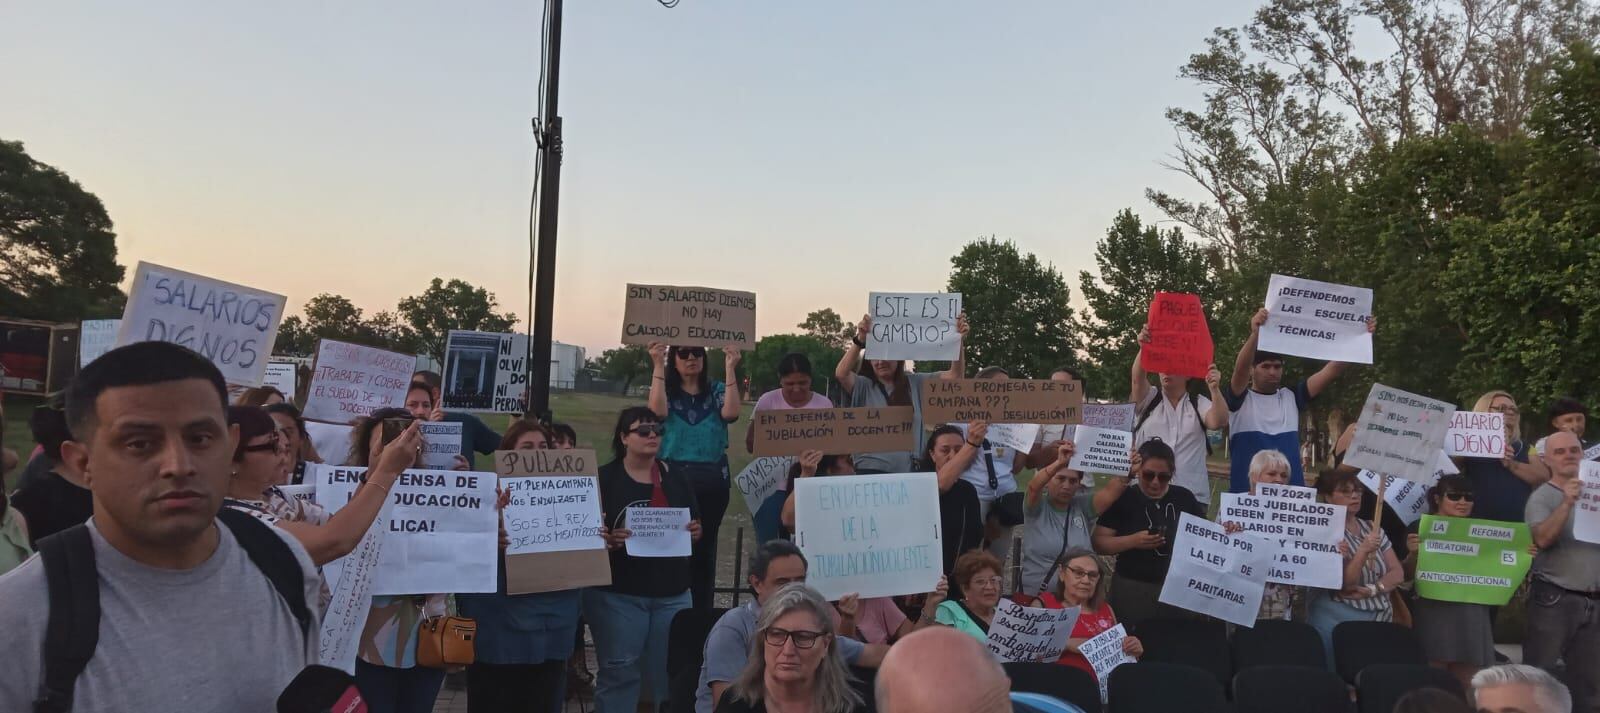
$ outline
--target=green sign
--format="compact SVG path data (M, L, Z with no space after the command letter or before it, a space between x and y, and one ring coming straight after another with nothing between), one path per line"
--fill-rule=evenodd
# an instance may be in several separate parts
M1505 605L1523 581L1532 563L1530 531L1525 524L1497 521L1424 515L1418 530L1420 536L1416 582L1417 593L1423 598L1445 601L1494 605Z

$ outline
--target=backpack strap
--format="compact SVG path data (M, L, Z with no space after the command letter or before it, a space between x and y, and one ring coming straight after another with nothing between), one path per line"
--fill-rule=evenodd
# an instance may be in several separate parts
M86 524L79 524L39 540L38 549L45 569L49 606L45 640L43 685L32 709L37 713L65 713L72 708L75 683L94 653L98 642L98 631L101 615L98 587L98 578L92 541Z
M262 522L250 514L229 508L222 508L216 517L226 526L257 568L266 576L299 623L303 634L308 637L312 635L311 625L313 621L305 599L305 580L300 564L290 547L273 530L272 526Z
M1152 397L1150 401L1140 412L1133 429L1136 434L1147 420L1158 406L1162 395L1159 388L1152 390Z
M1208 429L1203 416L1198 409L1198 404L1199 394L1190 391L1189 398L1192 407L1200 426L1203 440L1205 444L1208 457L1212 454L1213 451L1208 434Z

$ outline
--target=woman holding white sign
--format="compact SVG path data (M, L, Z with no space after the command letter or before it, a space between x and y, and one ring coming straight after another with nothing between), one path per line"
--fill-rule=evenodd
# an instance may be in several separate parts
M1249 465L1249 494L1258 495L1258 485L1263 484L1288 486L1290 478L1290 463L1282 452L1271 449L1256 452ZM1295 603L1303 594L1303 587L1268 581L1265 585L1257 620L1290 620ZM1229 535L1243 531L1242 524L1235 522L1222 522Z
M1118 489L1117 499L1099 518L1092 537L1095 552L1105 555L1117 555L1117 563L1110 594L1112 603L1130 628L1152 617L1192 618L1194 614L1158 601L1171 562L1173 546L1182 512L1204 518L1206 509L1188 489L1173 484L1175 456L1171 448L1161 440L1150 440L1140 445L1131 460L1131 477L1136 478L1136 487L1127 487L1127 479L1115 478L1106 483L1106 489Z
M724 354L726 382L709 380L706 363L707 351L704 347L677 347L654 342L648 346L655 367L647 403L666 431L660 440L659 456L693 487L698 509L695 513L703 520L704 534L693 546L691 589L694 607L703 609L712 607L716 568L717 535L730 500L730 475L726 452L729 444L728 426L738 420L742 404L737 371L741 356L737 349L727 349Z
M1024 503L1024 521L1022 537L1022 594L1038 596L1050 588L1057 562L1067 551L1092 547L1092 524L1121 494L1117 487L1105 487L1094 493L1092 479L1084 488L1085 473L1067 468L1076 449L1073 441L1063 441L1056 449L1055 460L1038 471L1029 483Z
M1431 600L1418 596L1413 602L1414 628L1422 645L1425 656L1434 667L1447 670L1463 683L1463 690L1470 690L1471 679L1479 669L1495 664L1492 622L1489 605ZM1471 481L1462 475L1445 475L1428 491L1428 514L1447 517L1470 518L1475 498ZM1420 520L1411 526L1408 536L1409 553L1402 564L1408 580L1415 577L1420 540L1417 532Z
M922 383L932 378L959 379L965 375L964 345L958 350L956 359L947 371L927 373L907 373L905 360L861 359L872 322L870 315L863 315L855 334L836 368L834 375L844 393L849 396L849 407L913 406L913 433L923 433L921 402ZM855 466L860 473L901 473L913 471L913 456L922 445L916 441L907 443L907 451L854 454ZM956 330L963 342L969 328L964 311L957 318Z
M1520 409L1512 395L1505 391L1495 390L1483 394L1471 409L1475 412L1495 412L1503 414L1506 439L1506 452L1502 458L1460 458L1458 468L1472 483L1477 496L1471 517L1511 522L1524 522L1524 509L1533 489L1549 480L1551 474L1539 458L1531 458L1532 447L1521 438L1520 427L1521 418Z
M1362 486L1354 475L1342 469L1323 470L1315 484L1324 502L1346 508L1344 544L1344 588L1336 593L1320 590L1311 591L1307 614L1308 621L1322 636L1329 665L1333 665L1332 634L1338 624L1348 621L1392 621L1393 607L1390 594L1404 578L1404 571L1384 531L1358 515L1362 502Z
M812 390L812 366L806 355L799 353L784 354L777 364L779 387L764 394L756 401L753 412L773 410L822 409L832 408L833 404L828 398ZM786 499L784 492L774 492L751 516L759 541L788 536L779 525ZM753 417L747 426L745 445L747 452L753 452L755 419ZM783 526L793 529L792 524Z
M674 615L691 606L692 565L690 557L645 557L630 555L625 546L632 533L627 525L630 508L687 509L690 517L688 528L692 540L703 539L695 490L687 480L657 457L661 450L663 430L660 418L648 407L631 407L621 412L613 432L612 447L616 459L599 468L599 485L605 524L600 530L610 552L612 585L585 589L582 595L583 611L594 637L598 664L595 699L597 713L634 713L639 700L666 701L666 653L669 628Z
M1106 561L1087 548L1077 547L1064 552L1059 559L1059 580L1054 592L1046 592L1039 597L1038 605L1048 609L1079 608L1079 613L1066 647L1058 661L1059 664L1075 667L1094 676L1094 668L1078 648L1085 642L1118 624L1115 612L1107 600L1107 590L1111 573ZM1143 656L1142 644L1137 637L1129 636L1123 639L1122 650L1136 659Z

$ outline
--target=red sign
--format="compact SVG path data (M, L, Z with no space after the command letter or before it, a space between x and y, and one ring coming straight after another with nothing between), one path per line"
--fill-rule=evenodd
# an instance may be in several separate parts
M1204 379L1214 358L1214 347L1198 294L1158 292L1151 304L1148 317L1148 325L1151 341L1142 345L1141 364L1145 371Z

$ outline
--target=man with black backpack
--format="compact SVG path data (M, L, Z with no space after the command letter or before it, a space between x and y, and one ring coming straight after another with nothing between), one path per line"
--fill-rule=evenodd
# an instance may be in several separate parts
M1189 489L1202 504L1210 504L1210 485L1206 459L1212 451L1206 431L1220 429L1227 424L1228 416L1219 373L1214 364L1210 366L1206 384L1210 394L1209 398L1189 391L1189 377L1158 373L1159 389L1152 390L1140 356L1135 356L1131 370L1131 400L1136 410L1134 444L1141 444L1156 437L1171 447L1176 455L1174 483ZM1152 339L1146 327L1139 334L1140 347Z
M319 576L305 550L289 536L242 513L221 510L238 433L225 419L226 387L218 368L197 353L170 343L145 342L114 349L84 368L68 391L65 411L74 438L63 445L63 459L87 481L95 510L90 521L39 541L39 554L0 578L0 626L12 656L0 672L0 711L272 711L278 695L303 668L317 660Z

